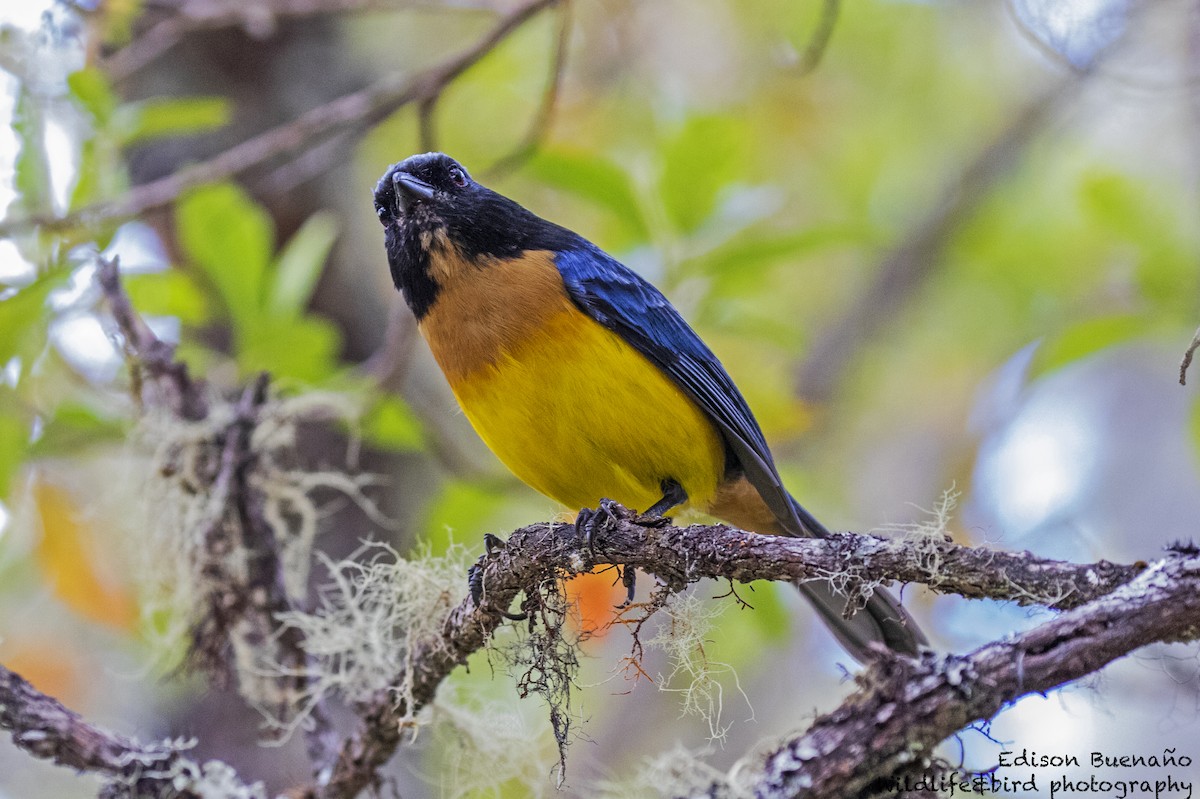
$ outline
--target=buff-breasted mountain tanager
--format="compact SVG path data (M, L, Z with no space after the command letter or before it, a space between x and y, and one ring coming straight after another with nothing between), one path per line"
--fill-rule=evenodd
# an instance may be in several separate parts
M828 536L828 530L786 492L756 418L718 359L656 288L578 234L543 219L473 180L462 166L442 153L413 156L389 168L375 188L376 212L385 229L386 251L394 284L401 290L467 418L492 451L525 483L572 509L594 508L604 497L655 516L683 506L695 507L740 528L762 533L795 536ZM862 660L873 641L910 655L926 640L894 597L879 589L852 619L842 618L846 600L823 581L798 585L851 654Z

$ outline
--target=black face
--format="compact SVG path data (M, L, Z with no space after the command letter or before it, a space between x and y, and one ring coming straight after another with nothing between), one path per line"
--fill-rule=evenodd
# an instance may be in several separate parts
M439 153L428 153L411 157L390 167L376 185L374 198L377 216L385 227L395 223L410 225L417 222L430 223L434 228L442 225L441 215L447 211L470 202L466 195L481 187L472 181L465 169L450 157Z
M511 200L475 182L456 160L436 152L411 157L390 167L376 185L374 197L377 216L385 228L385 242L393 281L419 319L435 302L440 288L429 270L431 258L442 257L444 248L453 247L458 258L484 267L493 260L515 258L528 250L567 250L584 244L576 234L542 219Z

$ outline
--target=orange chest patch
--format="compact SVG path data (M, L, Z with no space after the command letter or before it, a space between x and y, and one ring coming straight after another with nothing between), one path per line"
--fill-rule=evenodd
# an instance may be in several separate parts
M466 260L455 252L443 249L431 255L430 272L439 285L437 300L420 322L420 329L441 368L452 385L480 369L495 365L504 353L514 351L533 336L544 330L551 319L573 308L551 253L546 251L531 251L517 259L492 261L480 264Z

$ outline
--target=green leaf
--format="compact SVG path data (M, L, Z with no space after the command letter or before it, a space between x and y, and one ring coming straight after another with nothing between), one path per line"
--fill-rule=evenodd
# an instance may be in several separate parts
M69 201L69 208L75 209L89 204L99 197L100 177L100 167L97 149L97 141L93 138L89 138L82 143L80 157L80 164Z
M118 440L124 435L126 426L122 421L102 416L84 405L73 403L64 403L55 409L54 414L44 425L41 436L30 446L29 454L33 457L48 457L75 453L88 446Z
M620 165L598 156L555 150L542 150L528 161L524 171L542 182L591 201L609 210L622 224L628 236L635 242L642 243L648 239L648 232L630 177Z
M84 109L92 115L98 125L102 126L110 120L118 105L118 99L105 75L98 68L88 67L68 75L67 84L72 96L77 100Z
M160 97L126 105L118 109L115 119L119 139L124 146L161 138L201 133L220 128L228 124L231 116L229 101L222 97L200 97L178 98Z
M1143 189L1127 176L1108 173L1092 173L1082 181L1080 190L1083 207L1106 229L1136 240L1143 237L1148 225L1155 226L1154 220L1146 218L1149 205Z
M1082 204L1104 232L1125 239L1137 266L1137 282L1143 296L1160 306L1175 307L1186 313L1194 307L1193 298L1198 287L1198 273L1195 266L1200 249L1191 219L1179 213L1179 205L1170 193L1120 174L1094 173L1084 179L1080 188Z
M666 209L680 231L689 232L698 228L712 212L720 190L740 177L738 171L746 141L739 122L730 116L691 117L666 149L660 182L660 188Z
M270 217L238 187L228 182L194 189L185 196L177 209L177 225L184 251L190 259L202 268L219 292L236 325L253 327L261 314L265 274L271 259L274 233Z
M0 368L21 350L25 342L31 339L45 341L45 327L51 315L46 306L46 300L51 291L64 281L69 272L65 269L57 269L40 277L32 283L18 290L16 294L0 302Z
M44 130L43 116L37 101L25 91L21 91L14 106L12 128L21 146L15 164L15 185L20 195L20 206L33 213L53 209L52 190L43 138Z
M1142 317L1130 315L1120 315L1088 319L1069 327L1038 350L1031 373L1039 376L1067 365L1107 348L1146 333L1149 323Z
M430 547L433 555L443 554L454 540L454 534L468 531L475 532L492 517L508 498L507 493L477 482L451 479L442 484L440 495L431 503L425 520L419 528L425 531L423 539Z
M89 23L98 22L101 40L114 48L129 44L135 22L140 18L146 4L146 0L118 0L114 2L107 2L103 7L103 13L97 14L89 18ZM89 30L89 39L97 31Z
M275 276L266 303L266 310L273 315L284 316L298 315L302 313L321 274L331 248L338 234L338 224L335 214L322 211L311 216L288 242L279 255Z
M330 376L336 368L336 359L340 346L340 334L332 324L314 316L290 319L265 316L238 331L236 360L243 373L269 372L277 378L291 378L307 383L315 383Z
M781 590L789 591L793 590L790 585L768 581L755 581L745 586L739 587L738 591L742 598L752 606L752 623L762 637L763 642L780 645L788 641L790 637L792 617L788 610L787 605L780 595Z
M786 234L774 234L752 229L698 259L698 265L706 272L715 276L721 289L726 290L759 285L763 269L785 259L800 259L827 248L867 243L873 240L872 231L866 227L854 227L847 225L829 225Z
M125 287L135 308L144 314L176 317L185 324L198 325L207 321L209 314L206 296L187 273L174 269L160 272L127 276L124 280Z
M398 397L386 396L380 399L367 415L362 424L362 435L371 443L384 448L403 451L419 450L423 443L423 429L420 423L407 404Z

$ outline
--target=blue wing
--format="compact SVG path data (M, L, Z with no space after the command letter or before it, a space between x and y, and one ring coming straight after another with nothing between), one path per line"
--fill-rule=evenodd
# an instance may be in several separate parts
M760 427L741 394L719 361L660 291L631 270L590 243L580 239L580 247L557 252L556 262L570 298L587 314L622 338L657 366L690 396L718 427L743 472L785 528L797 535L821 535L825 529L794 501L783 486Z

